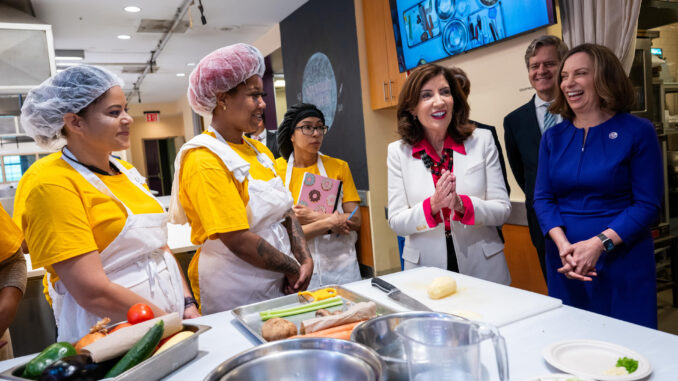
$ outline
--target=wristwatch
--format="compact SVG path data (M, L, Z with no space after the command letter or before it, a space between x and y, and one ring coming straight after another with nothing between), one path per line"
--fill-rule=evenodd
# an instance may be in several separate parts
M611 251L615 248L613 241L602 233L601 233L596 236L602 241L602 242L604 250L606 253Z
M191 296L184 298L184 304L185 308L188 308L191 304L195 305L196 308L198 308L198 304L196 300L196 299Z

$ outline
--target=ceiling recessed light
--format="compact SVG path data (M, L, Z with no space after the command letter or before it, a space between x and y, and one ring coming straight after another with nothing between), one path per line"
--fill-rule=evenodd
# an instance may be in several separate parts
M124 35L118 35L117 38L122 40L126 40L131 39L131 36L130 35L126 35L122 34Z
M185 75L185 73L177 73L176 76L179 77L184 77Z
M137 13L141 11L141 8L136 6L128 6L124 8L125 11L131 13Z
M197 65L193 62L189 62L188 64L187 62L187 66L193 66Z

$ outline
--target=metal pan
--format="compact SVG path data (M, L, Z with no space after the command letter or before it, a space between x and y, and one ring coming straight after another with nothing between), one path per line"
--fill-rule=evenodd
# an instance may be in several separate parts
M320 381L353 380L378 381L383 379L383 362L373 350L355 342L335 339L306 338L277 341L255 347L232 357L221 364L206 377L205 381L291 380L300 381Z
M204 325L184 324L182 330L189 330L196 333L158 355L150 358L112 379L105 379L115 381L134 381L139 380L152 381L159 380L182 366L197 356L198 352L198 336L210 329L212 327ZM22 364L15 367L11 368L0 374L0 379L20 381L31 381L28 379L20 377L26 364Z
M260 317L259 312L275 309L298 306L301 305L296 294L292 294L281 297L251 304L235 308L231 312L236 319L254 336L262 343L268 342L261 335L261 329L263 322ZM378 302L355 293L338 285L327 285L322 288L329 287L336 289L339 296L343 299L344 303L342 306L327 308L331 312L340 309L344 310L347 309L347 305L362 302L375 301L377 308L377 315L389 314L397 311ZM302 321L315 317L315 311L286 317L284 318L292 322L299 328Z

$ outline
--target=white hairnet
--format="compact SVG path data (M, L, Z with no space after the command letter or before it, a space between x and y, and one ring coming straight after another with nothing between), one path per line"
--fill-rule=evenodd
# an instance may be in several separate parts
M123 86L123 81L114 74L107 70L99 67L87 65L80 65L71 67L46 80L39 86L29 91L21 110L20 122L27 135L31 136L39 145L48 148L57 148L63 145L64 141L61 131L64 125L63 116L67 113L77 113L83 109L114 86Z
M263 77L265 69L264 58L257 48L247 44L239 43L215 50L203 58L194 69L189 77L188 98L189 104L195 112L203 116L210 116L216 105L217 101L216 97L218 93L227 92L254 75Z

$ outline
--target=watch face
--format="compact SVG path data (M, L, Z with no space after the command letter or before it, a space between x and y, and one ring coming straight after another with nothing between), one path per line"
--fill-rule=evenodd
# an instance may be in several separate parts
M609 238L604 241L603 242L604 247L606 252L608 252L614 249L614 245L611 239L610 240Z

